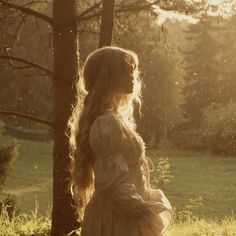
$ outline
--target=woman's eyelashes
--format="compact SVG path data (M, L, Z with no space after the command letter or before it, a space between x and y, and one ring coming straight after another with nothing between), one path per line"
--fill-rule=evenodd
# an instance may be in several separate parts
M125 70L121 72L121 75L132 75L133 73L133 71L131 70Z

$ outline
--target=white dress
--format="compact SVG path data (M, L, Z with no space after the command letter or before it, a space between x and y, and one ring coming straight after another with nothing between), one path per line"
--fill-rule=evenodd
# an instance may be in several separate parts
M171 224L173 216L170 203L161 190L150 188L150 173L145 166L143 160L145 156L145 144L142 138L135 130L132 135L128 134L120 121L113 113L108 111L102 115L98 116L93 123L90 130L89 142L92 149L96 156L96 160L93 168L95 177L95 190L91 198L86 207L83 221L81 227L81 236L159 236L163 234Z

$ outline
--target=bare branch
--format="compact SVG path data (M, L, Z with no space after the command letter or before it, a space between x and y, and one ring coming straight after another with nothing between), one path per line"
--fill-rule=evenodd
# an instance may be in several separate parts
M131 11L138 11L148 9L152 6L156 4L160 1L156 1L151 3L141 3L140 5L140 1L137 1L132 3L126 4L120 4L117 8L116 7L114 11L115 15L117 13ZM92 14L90 14L86 16L81 17L77 20L80 22L87 20L94 19L92 18L100 17L102 13L102 9L98 9L100 10Z
M4 59L8 60L10 65L15 68L19 69L28 68L36 68L41 70L45 72L49 75L53 75L54 73L46 68L35 63L30 62L24 59L16 57L3 55L0 55L0 59ZM25 64L27 66L21 66L23 65L18 66L13 64L12 60L15 61L17 61Z
M46 15L34 10L30 8L19 5L14 3L10 3L9 1L4 0L0 0L0 4L4 7L10 8L20 11L25 14L36 17L45 21L51 25L53 25L53 19L50 17Z
M31 115L18 112L13 111L9 111L1 110L0 108L0 114L4 115L13 116L21 117L32 121L48 125L52 127L53 127L53 125L54 123L43 119L32 116Z
M21 28L23 25L25 21L25 15L23 15L22 18L19 23L15 31L15 35L14 40L12 44L12 48L14 45L14 44L18 44L20 40L20 32Z
M78 15L77 18L79 22L82 18L83 20L83 17L89 13L90 13L95 9L99 7L102 3L102 1L101 1L97 3L96 3L92 6L87 9L83 12Z
M199 10L194 8L195 7L190 5L192 4L183 3L183 2L179 0L168 3L168 1L164 1L164 4L162 0L157 0L150 3L137 1L132 3L126 4L119 4L115 9L115 14L127 12L138 12L144 10L151 10L153 13L154 8L153 7L159 8L166 11L178 11L187 14L189 14ZM93 19L93 18L100 17L102 13L102 9L100 7L99 10L96 12L92 14L85 15L82 17L78 18L79 23L80 22ZM195 6L200 7L198 6L201 6L196 4Z

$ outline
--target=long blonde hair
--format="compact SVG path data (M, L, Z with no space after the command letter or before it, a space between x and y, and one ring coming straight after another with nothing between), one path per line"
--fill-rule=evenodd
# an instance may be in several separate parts
M72 114L68 121L67 134L69 135L70 157L71 160L69 169L70 173L70 182L68 189L71 193L76 205L75 210L77 217L77 221L82 222L83 220L85 208L94 190L94 175L92 167L95 160L95 156L90 147L89 142L89 131L93 121L107 109L117 112L127 120L127 124L131 129L136 129L136 125L133 114L134 107L137 103L141 116L142 94L142 81L138 67L139 62L137 54L131 50L113 46L105 46L90 53L86 59L81 71L79 80L76 83L77 92L75 104L72 105ZM113 83L115 79L119 78L119 75L124 67L125 63L134 64L134 83L133 92L129 94L117 94L113 93Z

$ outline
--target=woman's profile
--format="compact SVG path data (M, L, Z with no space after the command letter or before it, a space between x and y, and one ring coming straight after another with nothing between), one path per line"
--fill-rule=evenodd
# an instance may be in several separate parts
M155 189L150 187L150 162L153 166L151 159L145 155L145 143L136 130L136 123L133 115L134 105L138 105L140 113L142 102L142 82L138 66L139 62L137 54L131 50L115 46L105 46L90 53L86 59L81 71L80 82L76 82L77 90L77 101L73 107L72 114L67 124L70 131L70 156L71 160L70 171L70 183L69 188L74 199L77 219L81 223L81 236L158 236L163 234L171 224L172 218L172 206L161 189Z

